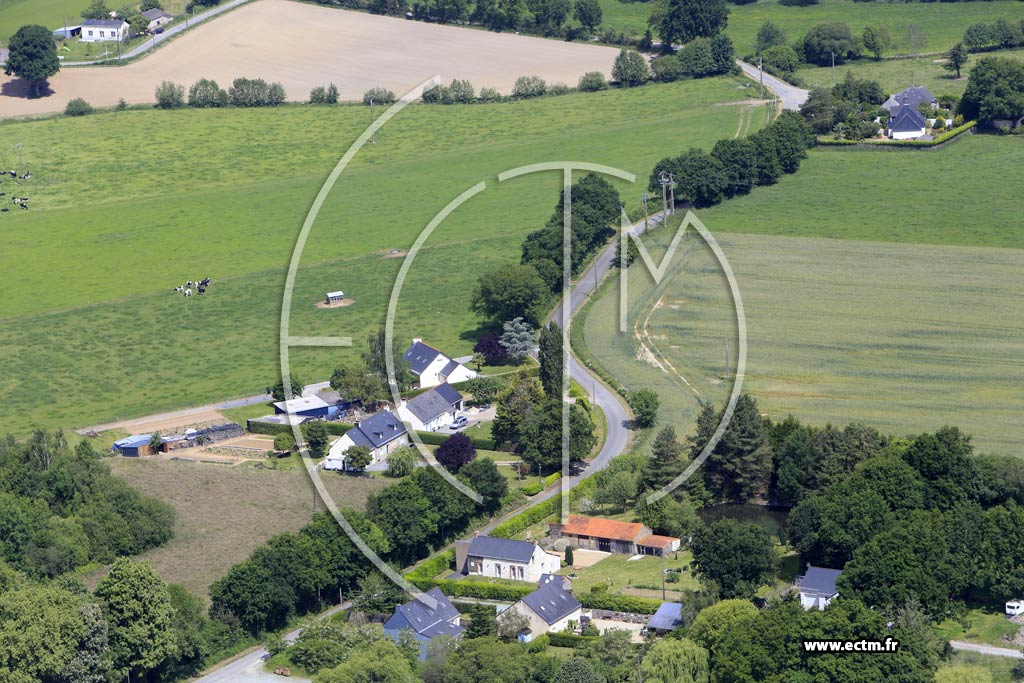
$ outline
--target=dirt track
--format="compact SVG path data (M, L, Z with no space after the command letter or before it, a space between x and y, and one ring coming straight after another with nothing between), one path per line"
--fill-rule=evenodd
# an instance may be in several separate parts
M236 76L258 77L283 83L290 100L304 101L312 87L334 81L343 100L361 99L363 91L379 84L399 94L438 73L448 82L454 77L470 80L477 89L488 85L507 93L518 76L536 74L550 81L575 85L580 74L597 69L608 75L617 49L439 25L277 0L259 0L202 25L137 62L123 67L69 67L50 80L51 94L40 99L26 100L21 82L0 74L0 116L61 112L69 100L81 96L96 107L114 105L122 98L129 103L153 102L155 85L166 79L188 86L201 77L213 78L226 88Z

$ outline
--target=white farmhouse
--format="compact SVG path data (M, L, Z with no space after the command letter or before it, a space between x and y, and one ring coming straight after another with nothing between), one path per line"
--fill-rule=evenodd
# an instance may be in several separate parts
M411 399L401 401L397 411L399 417L417 431L437 431L451 424L463 406L463 397L459 391L447 383L443 383L424 392Z
M579 624L582 616L582 607L559 576L548 575L544 577L538 589L521 599L499 615L498 620L507 619L513 614L521 614L527 617L528 626L518 634L518 639L523 642L529 642L542 634L565 631L571 624Z
M824 610L838 594L836 584L838 577L842 574L842 570L816 567L809 565L804 575L797 577L795 584L799 592L801 606L806 610L815 609Z
M125 39L129 26L127 22L122 19L88 19L82 22L81 36L81 40L85 42L97 42L110 41L117 42Z
M409 364L410 371L418 377L420 387L433 387L446 382L452 384L469 380L476 377L477 373L451 358L440 351L424 343L421 338L414 338L410 347L404 352L403 356Z
M552 574L560 568L560 557L547 552L538 545L529 542L504 539L485 535L456 542L456 565L462 574L527 581L536 584L544 574Z
M345 453L351 446L368 446L371 451L371 465L382 461L391 453L398 449L409 445L407 427L390 411L384 410L358 423L331 445L323 466L326 470L345 470Z

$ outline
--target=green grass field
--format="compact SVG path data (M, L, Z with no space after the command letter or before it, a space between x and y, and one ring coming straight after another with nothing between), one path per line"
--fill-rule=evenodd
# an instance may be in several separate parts
M80 14L87 6L89 1L75 0L0 0L0 43L6 44L9 39L23 24L39 24L54 30L67 24L76 26L81 20ZM162 4L165 10L173 14L183 13L187 0L163 0ZM112 9L123 6L115 3L108 3ZM94 56L99 53L94 51Z
M905 153L815 149L796 175L698 214L709 229L723 241L740 283L746 307L750 345L746 387L759 397L763 411L778 418L790 413L816 423L862 420L899 434L955 423L974 433L979 449L1015 452L1014 414L1024 406L1020 339L1022 313L1014 290L1024 253L1011 248L1021 244L1014 192L1003 182L1024 159L1024 146L1018 140L974 135L941 150ZM725 339L734 333L723 281L700 244L683 241L690 262L656 289L646 273L634 267L630 274L628 333L617 333L617 286L609 286L583 323L586 345L602 365L629 387L652 386L662 397L661 419L687 434L694 423L699 399L722 405L731 386L723 381ZM647 238L663 249L671 235L659 230ZM921 178L921 182L888 182L886 178Z
M964 32L970 24L981 21L991 22L1000 17L1013 21L1024 18L1024 5L1014 0L998 0L991 2L938 3L867 2L857 3L852 0L823 0L817 5L805 7L780 6L776 0L761 1L746 5L729 5L730 13L727 31L733 40L739 55L752 54L755 48L757 32L765 21L773 21L784 29L790 41L801 38L814 24L845 21L858 36L866 25L884 25L889 29L893 42L890 54L908 54L907 28L912 24L918 25L925 35L925 51L945 50L962 38ZM603 10L603 26L640 34L646 29L653 2L623 2L619 0L599 0Z
M992 645L998 647L1014 647L1003 638L1011 637L1019 631L1020 627L1009 620L1001 609L988 609L974 608L967 611L968 629L964 625L951 619L947 619L935 628L947 639L953 640Z
M1013 675L1013 670L1018 661L1010 658L995 656L988 656L971 652L953 652L945 665L954 666L964 666L979 667L992 675L992 683L1014 683L1022 680Z
M31 426L77 426L252 393L272 382L278 367L278 331L284 276L299 227L326 174L368 120L368 110L358 106L323 108L292 106L278 110L124 111L82 118L0 123L0 166L18 163L13 144L21 142L33 178L25 184L3 183L0 190L32 197L32 210L0 214L0 270L18 284L0 304L0 362L6 370L0 384L8 399L0 419L5 428L22 433ZM561 183L555 172L496 185L496 173L537 161L584 160L630 169L644 178L664 150L706 145L736 130L742 107L710 105L747 100L753 89L741 78L724 78L507 104L452 107L413 106L394 119L353 162L325 204L307 243L293 298L291 334L353 336L354 350L295 349L292 364L308 382L328 376L331 366L357 359L367 332L382 324L391 287L403 259L387 257L391 249L406 250L433 216L453 197L484 178L490 186L437 229L410 271L399 304L395 335L401 342L417 334L455 355L469 353L478 321L467 308L478 275L500 263L517 260L521 238L549 218ZM206 297L187 300L170 292L175 285L209 275L215 280ZM355 304L332 311L314 308L325 292L343 288ZM635 207L642 187L620 184L625 201ZM117 139L119 153L110 153L111 136Z
M956 79L954 74L944 69L940 57L930 57L913 60L886 60L876 61L865 59L836 67L836 80L842 80L849 71L859 78L866 78L878 81L887 93L897 92L912 84L923 85L937 97L946 94L962 95L967 86L969 75L973 67L980 59L991 56L1020 60L1024 60L1024 50L1007 50L973 55L962 70L960 79ZM803 67L796 72L806 88L831 87L833 76L830 68L814 67Z
M565 567L557 573L565 575L575 573L577 578L572 579L574 592L580 594L589 592L594 585L606 583L609 593L630 593L634 594L638 591L657 590L660 598L661 572L662 564L659 558L651 556L645 556L632 561L628 555L612 554L593 565L576 570L571 567ZM682 569L677 583L666 583L666 590L677 591L684 589L696 590L700 586L689 570L689 566L693 559L692 553L687 550L683 550L665 556L664 568Z

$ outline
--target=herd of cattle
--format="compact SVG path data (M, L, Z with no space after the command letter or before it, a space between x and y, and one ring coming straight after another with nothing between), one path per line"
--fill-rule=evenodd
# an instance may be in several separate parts
M0 171L0 178L8 176L21 180L29 180L32 176L30 171L26 169L25 173L19 176L17 171ZM25 210L29 209L29 197L21 197L12 195L11 200L15 205ZM9 207L1 207L0 212L9 212ZM0 192L0 197L8 196L6 192Z
M187 298L192 296L193 292L193 286L195 286L198 294L200 295L204 295L211 282L211 277L207 277L201 280L193 281L189 280L183 285L173 288L172 292L182 294Z

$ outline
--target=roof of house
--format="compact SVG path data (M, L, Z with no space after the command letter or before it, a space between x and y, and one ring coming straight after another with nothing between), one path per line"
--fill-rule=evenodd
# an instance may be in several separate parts
M679 538L661 535L651 534L636 541L638 545L663 549L681 540Z
M836 582L843 570L815 567L809 564L804 575L797 578L796 584L802 594L819 595L829 597L837 595Z
M440 355L444 355L439 351L417 339L411 345L403 354L404 358L408 361L411 372L418 375L425 369Z
M386 409L362 421L356 426L346 432L346 436L349 436L356 445L369 447L375 449L386 444L407 433L405 425L393 414Z
M433 389L441 395L449 404L454 405L462 400L462 394L454 387L447 383L443 383L433 388Z
M655 629L665 631L673 630L677 627L682 625L681 610L683 606L679 603L663 602L647 624L648 629Z
M148 444L151 439L151 434L143 434L141 435L134 435L115 441L113 445L118 448L127 447L133 447L145 444Z
M151 21L162 18L171 18L172 15L160 8L155 8L144 11L140 15L149 21Z
M323 399L316 395L310 396L302 396L283 401L275 402L274 407L283 413L294 414L311 410L327 408L329 406Z
M122 19L88 19L83 21L82 26L86 26L104 28L121 28L126 22Z
M524 563L529 562L533 555L535 548L534 544L524 541L511 540L484 535L474 538L467 553L472 556Z
M926 128L926 121L924 116L915 107L909 106L900 106L893 115L888 127L894 132L913 132L920 131Z
M461 627L451 623L459 614L447 597L436 587L426 592L426 595L436 601L435 607L430 607L426 601L416 599L397 607L395 612L384 625L385 629L403 628L408 627L420 635L428 638L432 638L442 635L456 635L462 631Z
M550 625L581 608L581 604L571 593L566 590L560 581L549 581L544 583L536 590L521 599L532 611Z
M548 573L542 573L538 581L538 586L540 586L551 581L559 580L565 590L571 590L572 586L572 581L566 576Z
M447 376L457 368L461 364L454 360L449 360L445 367L440 371L440 374Z
M894 99L898 103L905 106L908 105L916 108L921 104L935 102L936 98L923 86L911 86L891 96L890 99Z
M268 415L255 418L251 418L251 422L285 425L300 425L314 419L314 417L283 413L281 414Z
M444 394L435 387L428 390L409 400L405 407L422 422L426 423L444 414L453 410L453 404L461 400L461 394L453 401L446 398Z
M640 534L648 535L643 524L637 523L630 523L600 518L574 515L569 517L566 523L562 525L562 533L567 534L628 541L635 541Z

